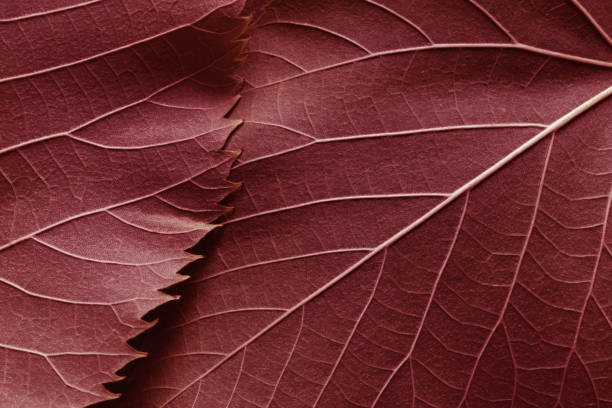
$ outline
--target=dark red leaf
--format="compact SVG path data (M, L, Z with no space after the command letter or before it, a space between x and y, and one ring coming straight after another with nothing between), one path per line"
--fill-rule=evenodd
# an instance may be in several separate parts
M236 83L228 76L242 45L235 40L244 27L244 20L228 24L238 8L223 8L229 1L179 2L97 1L83 2L50 0L45 2L3 2L0 8L0 62L0 300L0 407L77 407L113 397L101 384L118 379L115 371L140 354L125 342L152 324L139 320L145 313L173 297L157 291L186 278L175 272L198 256L184 252L214 226L210 223L226 210L217 203L236 187L225 179L234 157L218 151L237 122L221 118L236 101L232 91Z
M246 119L228 146L244 150L231 175L245 186L230 199L236 211L225 223L223 235L195 281L186 287L179 313L166 313L157 340L164 345L136 373L122 407L162 407L597 407L612 406L612 230L609 226L612 179L612 100L612 54L608 8L596 2L528 1L304 1L274 2L252 28L247 62L243 69L247 86L233 117Z

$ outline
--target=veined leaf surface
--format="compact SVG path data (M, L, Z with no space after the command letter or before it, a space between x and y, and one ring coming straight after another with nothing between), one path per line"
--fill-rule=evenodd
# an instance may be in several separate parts
M158 291L185 278L176 272L197 256L185 252L213 227L210 223L225 211L218 203L236 186L225 179L234 157L218 151L236 122L221 118L235 102L229 73L241 46L235 42L245 23L230 25L226 16L236 14L229 1L182 1L178 2L90 1L51 0L42 2L2 2L0 14L0 192L0 408L79 407L113 397L101 384L118 379L115 372L140 354L125 342L151 325L139 318L171 297Z
M378 407L612 407L612 271L610 213L612 178L612 73L609 10L605 2L531 1L335 1L273 1L252 27L247 62L241 71L247 83L233 117L246 120L227 145L244 151L231 176L245 184L229 201L236 211L226 220L222 235L195 280L185 287L181 305L161 316L165 324L150 341L159 343L153 357L135 370L128 392L118 407Z

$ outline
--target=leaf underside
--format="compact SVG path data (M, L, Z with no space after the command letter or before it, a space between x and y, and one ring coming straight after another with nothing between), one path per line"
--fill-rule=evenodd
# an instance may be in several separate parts
M610 214L612 175L612 53L609 2L529 1L289 1L275 1L252 22L246 62L240 71L246 83L232 117L245 120L226 147L243 151L230 176L245 183L228 201L236 210L227 218L220 238L192 281L183 287L180 305L161 314L160 330L144 346L154 354L135 368L126 394L112 405L119 407L510 407L612 407L612 232Z
M158 290L187 278L176 273L197 256L185 252L215 226L210 223L227 210L217 203L237 187L226 179L235 156L219 151L236 122L222 117L236 101L233 90L236 81L226 75L235 65L241 44L235 41L244 27L244 21L229 18L237 11L220 1L184 1L174 5L157 1L147 4L135 1L94 1L82 3L50 0L45 2L4 2L0 7L0 124L0 373L0 408L78 407L115 397L102 384L120 378L114 373L129 361L143 355L125 342L152 325L140 319L146 312L173 298Z

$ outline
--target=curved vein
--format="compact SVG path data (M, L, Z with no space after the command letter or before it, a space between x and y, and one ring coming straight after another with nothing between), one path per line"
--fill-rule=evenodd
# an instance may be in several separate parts
M520 50L536 54L587 64L608 68L612 68L612 62L605 61L572 55L523 44L485 43L441 43L436 44L381 51L372 53L364 56L346 60L341 62L314 69L305 73L301 73L268 83L256 88L244 90L242 94L246 94L255 90L275 85L318 72L324 71L383 56L422 51L441 49L471 49L480 48L503 49L511 49Z
M455 125L425 128L401 131L385 132L367 134L343 136L320 139L298 130L284 125L258 121L245 121L245 123L251 123L281 128L313 140L309 142L290 148L254 158L254 159L242 161L232 168L235 169L251 163L279 156L303 149L317 143L327 143L376 138L405 136L418 134L462 130L487 129L520 127L528 127L541 128L545 129L547 125L539 123L512 123Z
M37 17L46 16L52 14L59 13L87 6L93 4L101 2L103 0L91 0L84 2L63 7L59 7L54 9L17 16L13 17L5 18L0 19L0 23L6 23L15 22Z
M409 198L449 197L449 194L445 193L430 193L425 192L421 193L409 193L387 194L382 194L360 195L335 197L310 201L288 206L260 212L229 220L224 222L224 225L235 223L261 216L277 213L320 204L342 201L358 200L377 199Z
M29 234L17 238L0 246L0 251L4 250L10 247L26 240L32 238L41 233L52 229L58 226L80 218L102 212L128 204L134 203L142 200L146 198L152 197L163 192L171 189L205 173L224 164L226 162L222 162L215 166L204 170L197 174L191 175L188 178L182 179L172 184L166 186L156 191L141 196L116 203L111 204L107 206L79 213L38 229Z
M116 52L130 48L136 45L141 44L154 39L163 37L163 36L186 27L190 27L209 15L226 5L225 4L217 7L200 16L194 21L177 26L165 31L160 32L153 35L136 40L113 49L97 53L90 56L66 63L22 74L1 78L0 79L0 83L8 82L13 80L26 78L37 75L54 71L56 70L73 66L115 53Z

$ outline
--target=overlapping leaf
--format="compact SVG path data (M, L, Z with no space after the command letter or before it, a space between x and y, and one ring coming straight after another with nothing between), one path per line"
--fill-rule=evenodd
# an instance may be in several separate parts
M166 313L154 357L138 369L121 407L596 407L612 406L612 314L610 201L612 182L612 101L612 59L609 13L599 2L411 1L275 1L252 29L247 62L242 71L248 86L233 116L246 119L228 146L244 150L231 176L244 181L244 188L230 199L236 210L196 281L186 287L180 310Z
M176 2L100 1L82 2L52 0L45 2L3 2L1 7L0 46L0 285L0 408L76 407L113 397L101 384L118 378L114 372L140 354L127 345L126 341L151 325L139 319L143 314L171 298L157 290L184 279L176 271L197 257L184 252L213 227L210 223L225 210L217 203L236 187L225 179L234 157L219 151L236 122L221 118L235 102L232 78L228 78L242 45L236 40L245 22L230 18L240 8L229 1L184 1Z

